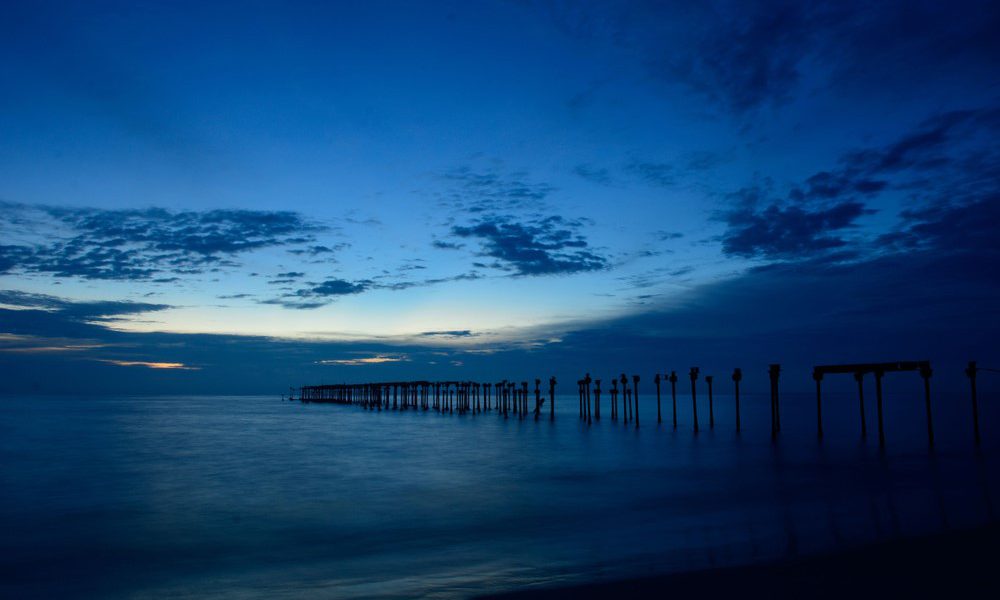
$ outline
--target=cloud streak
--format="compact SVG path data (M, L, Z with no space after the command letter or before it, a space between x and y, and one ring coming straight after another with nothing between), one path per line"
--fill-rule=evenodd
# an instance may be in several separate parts
M294 212L239 210L173 211L160 208L114 210L4 204L1 218L8 227L23 228L26 213L39 223L28 234L46 239L30 243L0 246L0 272L45 273L60 277L102 280L152 280L161 274L189 275L211 270L238 266L235 258L242 254L266 248L294 245L308 242L321 227Z
M578 220L568 220L558 216L519 221L508 217L487 217L467 226L452 226L451 233L459 238L478 239L481 245L480 256L495 259L490 266L512 272L519 276L568 274L600 270L608 268L608 260L590 249L587 240L578 232L583 223Z

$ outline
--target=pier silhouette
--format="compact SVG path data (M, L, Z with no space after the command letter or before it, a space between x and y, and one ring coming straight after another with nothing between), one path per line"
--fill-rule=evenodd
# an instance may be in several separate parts
M441 381L422 380L314 385L300 387L298 401L356 405L367 410L432 410L443 413L476 414L494 412L509 419L511 411L518 419L525 419L529 413L538 419L547 400L551 422L555 420L556 377L549 377L548 399L543 396L541 388L542 378L534 378L534 409L529 409L529 385L527 380L518 383L511 381L484 382L453 380ZM935 442L930 387L933 372L929 360L870 363L851 363L814 366L812 373L816 395L816 417L817 437L822 441L824 434L822 383L827 375L851 374L857 384L861 438L867 438L867 425L865 415L864 378L870 374L874 377L879 447L886 447L886 431L883 396L883 378L887 372L916 372L922 378L928 447L933 448ZM633 423L637 430L640 424L639 386L640 376L623 373L610 379L610 417L612 422ZM600 420L601 379L594 379L587 373L578 382L579 419L589 425ZM714 375L701 376L701 367L693 366L690 370L693 433L699 433L697 381L702 376L707 386L708 427L715 429L714 390ZM777 439L781 431L781 407L779 389L781 365L773 362L766 371L770 386L771 438ZM981 443L977 378L980 372L1000 372L1000 370L980 367L972 360L964 371L970 382L973 436L977 448ZM662 424L662 382L669 382L672 405L672 427L677 429L677 371L668 374L655 374L657 425ZM745 376L741 368L735 368L730 376L734 385L735 431L740 434L744 430L741 413L741 384ZM290 388L289 399L295 400L294 388Z

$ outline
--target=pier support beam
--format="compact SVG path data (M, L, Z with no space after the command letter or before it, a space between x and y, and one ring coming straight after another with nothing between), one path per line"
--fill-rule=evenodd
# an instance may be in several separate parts
M707 384L708 392L709 407L710 425L710 429L714 428L714 417L713 394L713 376L708 375L704 378Z
M633 415L636 429L638 429L640 424L639 421L639 403L638 386L640 379L640 375L633 375L633 399L634 404Z
M932 419L930 392L930 378L932 374L932 370L929 365L923 365L920 370L920 374L924 384L926 414L928 437L928 443L930 448L934 448L934 435Z
M881 370L874 370L876 386L877 418L878 424L879 447L884 449L885 443L883 409L882 378L884 374Z
M677 409L676 386L678 379L675 371L671 371L669 379L671 384L672 404L672 412L673 428L677 429Z
M823 372L814 369L813 376L816 386L817 416L817 434L819 439L822 439L823 435L822 408L821 389L821 384L823 377Z
M979 424L979 415L977 393L977 384L976 379L978 370L976 361L970 361L965 372L970 381L974 436L974 442L977 447L981 445L981 440Z
M692 426L695 433L699 433L699 425L697 412L696 391L696 384L699 374L699 367L691 367L689 375L691 381L693 416L694 425Z
M732 379L734 382L735 394L736 432L741 433L741 423L740 400L740 383L742 379L742 373L740 368L735 368L732 375Z
M554 402L556 382L556 377L552 376L549 381L550 408L550 420L554 420Z
M779 391L778 385L780 372L780 364L771 364L769 367L769 373L771 393L772 438L775 438L780 431L780 414Z
M658 372L654 378L654 383L656 388L657 402L657 422L658 424L662 423L661 406L661 376Z

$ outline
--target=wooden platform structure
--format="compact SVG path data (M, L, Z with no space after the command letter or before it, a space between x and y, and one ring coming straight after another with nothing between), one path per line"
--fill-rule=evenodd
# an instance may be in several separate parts
M926 416L929 446L934 447L934 438L930 394L930 379L932 372L929 360L901 361L896 362L823 365L814 367L813 376L816 385L818 437L823 437L821 382L826 374L852 374L858 385L862 437L867 435L864 406L863 379L866 374L873 374L875 378L879 443L880 447L885 447L882 380L885 373L892 372L918 371L924 383Z
M511 412L523 418L529 411L529 393L527 380L517 383L505 380L496 382L452 381L419 381L407 381L307 386L301 387L299 399L303 402L354 404L370 410L431 409L441 412L476 413L495 410L506 416ZM541 379L534 379L534 415L538 416L545 401L541 394ZM550 416L554 419L554 404L556 380L553 376L549 381Z
M547 399L550 419L554 419L556 377L549 377L548 398L543 397L540 378L534 379L534 408L530 407L529 382L504 380L495 382L419 380L303 386L298 399L305 403L313 402L357 405L369 410L433 410L446 413L473 414L494 411L506 418L512 412L521 419L531 414L538 418ZM882 379L887 372L917 372L923 380L928 439L929 446L935 446L930 394L930 378L933 372L929 360L888 362L816 365L811 373L815 382L817 413L817 436L823 438L822 381L828 375L849 374L857 381L861 436L867 437L863 382L866 375L874 375L879 446L884 448L886 443L884 421ZM610 419L639 427L639 375L610 378ZM601 419L601 379L592 379L589 373L578 381L579 417L588 424ZM693 431L699 432L697 386L699 377L706 383L708 400L708 428L715 428L713 375L701 375L700 367L690 367ZM779 384L781 364L769 364L771 428L772 439L776 439L781 430ZM657 404L657 423L662 423L661 395L663 383L670 382L673 428L677 429L677 371L654 375ZM970 381L975 445L980 445L979 414L976 379L980 372L1000 372L996 369L979 367L976 362L970 362L965 372ZM736 433L742 432L740 386L744 372L736 367L731 376L734 385Z

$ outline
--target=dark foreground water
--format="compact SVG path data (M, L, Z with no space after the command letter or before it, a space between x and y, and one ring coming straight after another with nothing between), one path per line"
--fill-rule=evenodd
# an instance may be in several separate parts
M996 519L994 502L1000 486L996 444L973 453L967 398L935 398L938 449L927 451L921 398L888 397L888 452L879 453L871 405L869 440L860 441L854 396L829 395L826 400L826 439L817 444L813 398L784 394L781 439L771 443L766 397L744 398L744 434L735 435L731 397L717 396L715 430L692 435L689 396L679 403L681 426L656 425L655 397L645 394L639 431L606 419L589 427L577 420L575 398L560 398L557 421L439 414L417 411L371 413L355 407L291 403L268 397L51 398L6 397L0 405L0 597L139 597L200 595L246 597L464 597L489 591L612 579L756 562L905 536L983 524ZM984 429L987 443L1000 436L994 407L985 406ZM706 402L699 410L707 430Z

